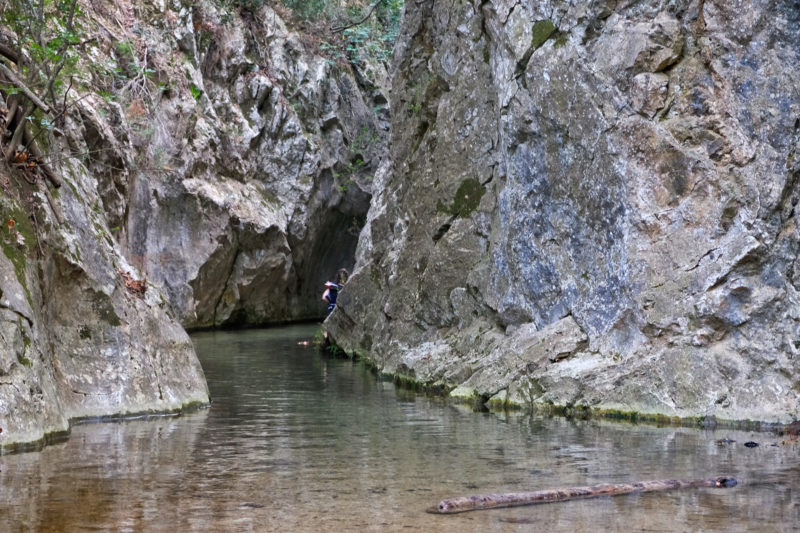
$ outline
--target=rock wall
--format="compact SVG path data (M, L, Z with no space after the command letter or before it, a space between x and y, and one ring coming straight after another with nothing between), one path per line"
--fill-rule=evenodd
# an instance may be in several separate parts
M800 302L797 275L799 233L794 210L800 196L797 150L800 146L800 7L795 1L731 2L722 0L569 2L518 0L407 2L403 33L397 46L392 105L393 117L392 164L380 178L358 250L358 265L327 325L341 347L373 357L383 371L450 388L454 397L488 400L497 405L547 405L734 420L787 421L800 417Z
M269 6L252 11L214 2L163 1L123 2L83 2L81 59L72 78L68 112L46 136L50 165L64 182L51 203L18 169L0 168L0 216L17 224L2 232L0 262L0 451L21 443L41 442L50 434L68 431L70 420L148 412L167 412L209 402L204 376L184 327L259 324L323 317L322 285L339 267L352 267L358 235L369 205L373 174L385 148L388 127L388 102L381 87L386 74L380 65L365 65L357 73L346 63L319 56L319 43L292 31Z
M64 219L58 223L41 189L30 190L23 175L0 168L3 194L0 198L0 215L7 226L0 240L3 252L0 256L0 453L21 444L42 444L50 435L68 432L70 420L158 412L173 412L208 403L208 393L203 373L190 339L156 288L142 284L137 270L129 264L107 232L103 213L92 208L99 200L96 180L78 163L62 174L65 183L54 200Z
M135 44L135 59L170 87L148 97L131 95L120 107L108 109L117 117L111 132L86 130L87 143L96 138L113 150L93 164L105 192L104 207L120 230L118 238L124 252L151 282L164 290L180 321L189 328L244 324L263 324L322 317L326 309L320 299L322 283L341 267L352 268L357 238L369 206L372 175L385 148L388 126L388 104L381 88L386 74L379 64L356 74L350 67L319 55L319 44L293 31L267 6L252 12L219 7L212 2L149 4L138 12L131 32L115 38L116 43L126 36ZM108 123L84 109L88 124ZM129 154L143 154L145 164L129 160Z

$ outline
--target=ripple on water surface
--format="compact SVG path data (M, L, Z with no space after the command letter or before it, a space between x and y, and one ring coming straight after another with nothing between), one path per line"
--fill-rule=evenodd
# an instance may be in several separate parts
M546 419L517 414L474 413L433 398L412 395L378 379L361 365L326 357L296 342L312 338L315 328L306 326L263 330L203 333L192 336L208 378L213 403L209 410L175 418L75 426L69 440L38 452L0 457L0 531L54 530L175 531L529 531L533 523L541 531L700 531L793 531L800 518L797 496L800 485L800 445L782 443L773 435ZM683 490L443 516L426 514L424 510L452 496L667 478L695 478L727 473L746 480L739 488L720 490ZM745 449L744 441L759 440L763 446ZM724 437L737 442L721 445L715 442Z

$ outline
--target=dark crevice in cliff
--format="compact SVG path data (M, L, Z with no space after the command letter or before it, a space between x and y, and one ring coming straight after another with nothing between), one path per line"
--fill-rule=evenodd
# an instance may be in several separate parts
M213 307L213 313L212 324L215 326L219 326L223 324L218 321L218 313L220 310L220 306L228 290L230 284L235 272L238 259L241 253L241 249L238 244L238 240L234 232L234 243L232 243L236 250L234 254L228 274L225 283L221 284L220 283L221 291L217 300Z
M293 256L293 276L288 288L289 308L295 310L292 319L299 320L324 318L325 308L320 299L325 281L333 280L338 269L344 268L352 272L355 262L355 254L359 236L365 222L371 199L371 195L362 189L355 181L358 177L353 174L355 167L342 166L335 172L331 169L322 170L319 182L311 192L305 208L314 212L309 225L287 234L287 242Z
M433 242L436 243L451 229L453 223L456 219L458 215L452 215L446 223L442 224L432 238Z
M159 356L159 368L160 372L156 376L156 384L157 386L159 399L163 401L164 397L161 382L161 376L164 372L162 360Z
M414 135L415 139L414 144L410 153L410 158L414 158L413 157L422 145L426 135L430 126L428 120L422 120L418 123L416 132Z

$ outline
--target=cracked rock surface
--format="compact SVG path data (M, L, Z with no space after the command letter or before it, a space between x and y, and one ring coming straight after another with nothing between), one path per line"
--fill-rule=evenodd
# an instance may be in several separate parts
M800 75L800 7L792 1L730 2L726 0L565 2L520 0L470 1L407 2L404 30L397 45L392 104L393 118L392 161L381 174L357 253L358 265L327 325L341 347L370 356L384 371L454 388L453 396L491 398L522 405L553 404L687 417L708 416L731 420L790 421L800 416L800 302L797 259L800 243L795 208L800 198Z
M65 184L54 196L65 221L60 225L39 191L14 194L6 168L0 169L0 215L17 221L0 239L0 447L45 441L48 434L66 432L74 419L181 410L189 404L208 404L208 389L186 328L273 323L322 317L326 307L320 299L322 283L341 267L351 267L359 232L369 205L371 180L383 152L389 126L387 101L382 91L385 69L378 63L357 74L345 60L341 64L319 55L319 42L307 42L268 6L240 10L229 3L178 0L87 2L80 22L86 33L66 116L49 140L54 168Z

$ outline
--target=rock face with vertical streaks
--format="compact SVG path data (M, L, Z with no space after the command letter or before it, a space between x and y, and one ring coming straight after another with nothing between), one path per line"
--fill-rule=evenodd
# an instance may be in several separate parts
M322 283L341 267L351 267L359 232L369 205L372 176L384 150L388 129L388 103L382 89L385 72L381 63L352 68L356 62L322 57L318 42L293 30L268 6L246 9L238 3L122 0L114 3L90 2L79 20L85 35L66 114L46 137L53 169L65 183L53 200L65 219L61 225L41 191L32 189L14 169L0 165L0 218L10 226L0 236L0 453L16 445L45 442L48 434L67 432L72 419L174 411L208 403L208 389L186 328L277 323L323 316ZM0 44L10 38L0 30Z
M373 357L384 371L454 388L452 395L528 405L552 404L686 417L707 416L732 420L790 421L800 416L800 301L797 277L799 236L795 210L800 194L800 76L800 5L795 1L731 2L722 0L565 2L496 0L491 1L408 2L394 71L392 161L380 178L359 247L357 268L327 324L341 347Z

